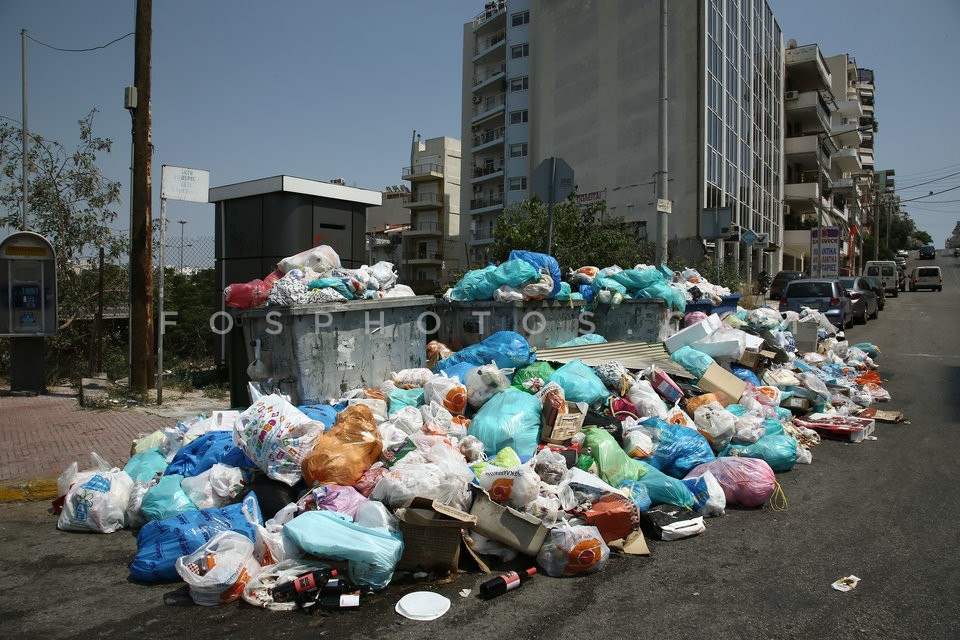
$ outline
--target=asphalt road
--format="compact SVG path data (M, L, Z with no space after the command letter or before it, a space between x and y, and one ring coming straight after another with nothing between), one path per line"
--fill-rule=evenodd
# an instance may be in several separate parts
M956 580L960 573L957 532L957 452L960 448L960 339L956 330L960 304L960 259L940 253L936 261L944 269L944 292L907 292L889 301L880 318L846 332L851 342L872 341L881 348L881 374L893 400L882 407L904 411L910 424L878 424L875 440L853 445L827 440L813 450L813 464L778 475L789 505L787 511L730 509L725 517L708 520L706 533L698 538L666 543L650 542L651 557L612 556L602 573L564 580L538 576L521 588L489 602L457 595L465 587L475 590L484 577L474 570L447 584L395 583L354 611L328 615L269 612L240 604L209 608L194 606L182 584L144 585L130 581L127 565L136 551L134 534L122 531L111 535L60 533L45 503L0 504L0 554L5 560L1 570L0 638L310 638L321 637L415 639L598 638L960 638L960 602ZM400 617L392 608L403 594L416 589L438 590L452 600L451 610L438 620L420 623ZM843 594L830 587L836 579L853 574L863 579L855 590Z

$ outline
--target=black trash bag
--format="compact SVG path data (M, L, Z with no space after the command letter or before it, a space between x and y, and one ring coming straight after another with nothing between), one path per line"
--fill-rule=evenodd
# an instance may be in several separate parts
M641 528L645 535L653 539L667 541L685 538L701 534L705 529L703 518L698 512L690 509L673 505L660 504L640 513Z
M588 410L584 420L584 426L596 426L613 435L618 444L623 445L623 423L617 418L608 414L599 412L592 410Z
M302 480L291 487L283 482L271 479L261 472L256 472L251 480L237 496L233 499L232 503L242 502L243 498L250 493L255 493L264 521L271 519L279 511L288 504L296 501L310 489Z

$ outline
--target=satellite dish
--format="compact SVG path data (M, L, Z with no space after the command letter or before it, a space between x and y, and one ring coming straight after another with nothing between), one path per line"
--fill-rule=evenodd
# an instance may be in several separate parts
M798 43L795 39L789 39L787 43L787 48L790 49L796 48Z

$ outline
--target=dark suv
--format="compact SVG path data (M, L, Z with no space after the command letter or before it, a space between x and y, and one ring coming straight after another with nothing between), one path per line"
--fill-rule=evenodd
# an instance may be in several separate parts
M780 299L787 284L794 280L806 278L806 274L801 271L780 271L775 276L772 281L770 289L770 297L776 299Z
M935 259L936 255L936 250L934 245L927 245L922 247L919 251L919 259Z

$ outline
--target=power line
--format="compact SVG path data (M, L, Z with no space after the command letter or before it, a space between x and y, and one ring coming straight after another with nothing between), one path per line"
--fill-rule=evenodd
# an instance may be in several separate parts
M913 185L907 187L897 188L897 191L902 191L911 189L916 187L925 185L959 175L960 175L960 171L938 178L933 179Z
M103 45L89 48L77 49L70 49L60 48L40 41L28 35L26 37L30 40L36 42L36 43L54 50L64 52L86 52L103 49L130 36L136 35L134 32L130 32Z
M936 192L931 192L927 195L909 199L901 200L901 203L911 202L924 199L932 196L951 191L958 189L960 189L960 185L958 185L953 187Z

